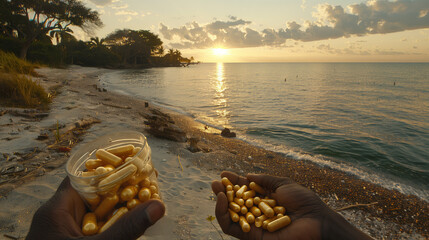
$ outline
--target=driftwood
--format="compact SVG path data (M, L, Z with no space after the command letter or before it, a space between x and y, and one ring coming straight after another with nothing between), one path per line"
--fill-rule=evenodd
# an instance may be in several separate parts
M378 202L371 202L373 203L365 204L357 204L346 206L335 210L337 211L337 212L345 210L352 208L361 207L367 207L369 206L378 204Z
M127 109L131 109L131 107L127 106L123 106L111 104L101 102L103 103L100 103L106 106L115 107L113 108Z
M139 114L148 120L144 122L149 128L148 132L153 135L157 137L167 139L178 142L186 142L187 138L186 134L182 129L177 126L169 115L162 112L156 109L151 109L151 113L141 113Z

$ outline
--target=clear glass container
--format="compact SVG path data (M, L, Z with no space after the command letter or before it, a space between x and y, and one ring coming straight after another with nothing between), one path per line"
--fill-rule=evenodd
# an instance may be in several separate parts
M127 207L128 200L123 199L121 193L126 187L131 186L139 192L131 198L138 200L140 191L144 188L151 189L151 198L155 198L160 199L160 195L157 182L157 175L153 166L151 158L151 151L146 138L143 134L135 131L118 131L100 137L94 141L82 146L70 156L66 165L66 171L73 187L82 197L85 201L88 207L97 214L97 209L101 204L104 199L114 196L119 199L114 208L109 210L110 214L120 207ZM113 154L114 150L123 147L132 149L132 153L117 156L121 158L121 163L115 167L110 165L96 154L98 150L102 149L107 152L111 151ZM104 162L104 165L93 169L88 169L86 164L88 160L95 160L102 159L98 162ZM102 214L98 220L104 220L108 219L108 215ZM98 171L99 168L106 168L102 171ZM106 170L114 169L106 172Z

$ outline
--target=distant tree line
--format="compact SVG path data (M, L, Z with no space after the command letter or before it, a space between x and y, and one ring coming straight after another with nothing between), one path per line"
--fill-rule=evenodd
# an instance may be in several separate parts
M0 47L3 51L12 52L21 58L56 66L66 64L77 64L85 66L118 67L179 66L183 63L190 63L194 61L193 57L189 58L184 58L179 50L169 49L166 54L161 39L156 35L147 30L134 30L128 29L116 30L103 39L94 36L90 41L77 40L73 35L72 26L78 27L87 32L91 32L95 29L103 26L98 13L84 6L82 2L78 0L0 0Z

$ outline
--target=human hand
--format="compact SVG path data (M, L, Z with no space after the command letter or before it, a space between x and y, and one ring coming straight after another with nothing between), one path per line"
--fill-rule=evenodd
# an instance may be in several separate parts
M135 239L142 235L146 230L163 216L165 212L165 207L163 203L157 200L150 200L139 205L124 215L120 219L104 232L93 236L83 236L81 229L83 216L87 211L84 203L79 194L74 190L70 184L70 180L67 176L60 185L53 197L49 200L37 210L33 218L30 230L27 236L26 240L41 239L49 240L66 239L72 239L76 238L88 240L105 239Z
M265 189L269 197L276 200L277 205L286 207L286 213L291 219L291 224L275 232L271 232L255 227L252 223L250 232L244 233L238 223L232 222L228 210L228 202L225 193L225 186L219 181L213 181L212 188L217 197L217 201L215 213L220 226L225 233L241 239L262 239L266 240L277 239L366 239L370 238L355 228L339 215L332 210L312 191L296 183L289 178L283 178L266 175L247 174L247 178L242 177L230 172L223 172L220 177L226 177L230 180L232 184L247 185L253 181Z

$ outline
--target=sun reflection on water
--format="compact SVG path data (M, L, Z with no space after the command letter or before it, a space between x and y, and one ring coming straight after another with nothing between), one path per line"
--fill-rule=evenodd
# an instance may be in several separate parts
M222 63L217 63L216 78L214 84L213 84L215 92L214 97L213 103L215 106L218 123L224 126L228 126L229 125L229 121L230 113L227 109L228 105L227 97L225 96L225 92L227 88L225 81L224 72L224 64Z

